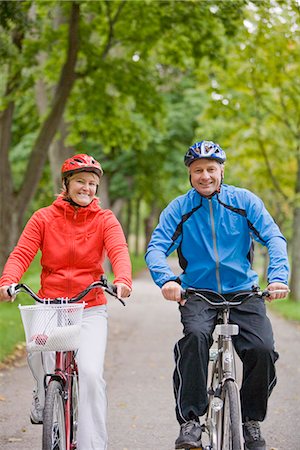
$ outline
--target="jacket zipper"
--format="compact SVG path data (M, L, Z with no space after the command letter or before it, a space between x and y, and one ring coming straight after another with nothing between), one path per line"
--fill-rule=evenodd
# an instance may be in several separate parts
M221 294L221 287L220 272L219 257L217 249L216 233L215 228L215 224L213 212L213 207L211 199L208 200L209 204L209 208L211 221L212 227L213 244L214 252L216 260L216 275L218 290Z
M68 282L68 291L66 292L71 292L72 286L72 278L74 274L74 270L75 252L75 241L76 231L74 227L77 220L78 211L76 209L73 215L72 226L74 230L72 234L72 238L70 241L70 249L69 264L68 273L69 271Z

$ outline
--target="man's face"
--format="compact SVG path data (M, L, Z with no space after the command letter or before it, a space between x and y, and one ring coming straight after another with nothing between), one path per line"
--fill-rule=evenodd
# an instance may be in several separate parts
M219 189L224 172L224 166L216 161L208 159L198 159L191 163L189 167L189 171L191 179L191 183L194 188L203 196L208 197L215 193Z

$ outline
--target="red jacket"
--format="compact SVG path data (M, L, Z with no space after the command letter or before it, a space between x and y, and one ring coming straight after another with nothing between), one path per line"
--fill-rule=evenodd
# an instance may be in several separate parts
M101 209L96 198L86 207L76 209L60 196L48 207L42 208L35 212L27 223L15 248L9 257L0 280L0 286L18 283L40 248L42 254L41 261L42 267L40 297L46 298L63 297L73 297L94 281L99 280L100 275L104 273L103 264L106 253L110 261L115 276L114 283L120 282L126 284L130 289L132 284L131 275L131 264L126 241L120 224L111 211ZM106 303L106 298L101 289L94 289L82 300L88 303L87 307Z

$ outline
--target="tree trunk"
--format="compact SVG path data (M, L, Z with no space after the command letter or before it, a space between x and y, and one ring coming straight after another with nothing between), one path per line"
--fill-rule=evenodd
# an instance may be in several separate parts
M67 129L67 125L63 118L59 127L59 135L51 145L50 145L48 154L49 158L54 194L60 194L62 185L61 172L61 167L64 161L68 158L72 156L74 152L71 148L65 145L65 140L68 134Z
M132 200L129 198L126 203L126 210L124 216L123 214L124 222L124 226L123 228L124 232L127 242L128 242L131 231L132 213Z
M107 175L104 175L101 179L99 189L97 195L99 196L100 200L101 208L104 209L110 209L110 202L108 189L109 183Z
M79 28L80 6L78 2L73 2L71 8L69 27L68 47L67 52L66 61L61 71L60 77L49 113L42 125L30 156L27 168L21 188L16 194L13 190L13 184L8 155L12 125L12 119L14 106L11 102L6 109L0 116L0 152L1 162L0 177L1 181L0 190L0 214L1 220L0 227L0 244L1 248L0 257L0 271L2 271L3 265L16 242L18 238L24 222L24 216L30 202L35 194L37 187L42 175L44 165L47 159L47 153L50 145L60 124L66 104L76 77L75 70L79 45Z
M135 256L138 256L139 254L139 240L140 222L140 212L141 200L139 197L136 201L135 222Z
M50 166L52 180L53 190L53 195L60 193L62 185L61 178L61 167L64 161L73 154L72 148L66 147L64 143L67 136L67 125L62 117L60 124L58 128L58 132L57 136L49 146L48 154ZM47 90L44 82L41 79L37 81L35 88L36 96L36 101L40 116L45 116L48 107ZM43 61L45 55L43 55L37 59Z
M75 69L77 58L79 43L78 29L79 27L79 4L74 2L72 5L69 30L69 43L66 61L61 71L60 77L53 100L50 111L43 124L32 150L22 186L20 191L19 200L19 206L23 211L24 214L29 203L32 199L42 175L43 168L47 158L49 147L57 131L61 121L67 101L76 78Z
M295 197L296 199L296 203L294 208L293 221L293 232L291 254L291 277L290 282L291 298L295 301L300 302L300 157L298 157L298 169L296 187L296 193Z
M144 222L145 234L145 252L146 252L149 241L150 241L151 235L158 222L158 218L160 211L156 204L152 204L151 210L150 213Z
M291 268L292 266L291 275L290 285L291 293L291 298L295 301L300 302L300 250L299 252L300 246L300 207L296 207L294 211L293 236L292 243L292 247Z
M48 154L54 195L60 193L62 185L61 178L61 167L65 159L69 158L73 153L72 149L65 146L65 141L68 133L67 126L62 116L57 135L49 147ZM40 116L45 116L49 106L49 95L47 92L47 86L42 78L37 81L35 87L35 96L38 109ZM65 18L60 7L57 6L53 21L53 27L56 31L60 25L65 22ZM44 52L40 52L37 56L40 65L43 66L47 58L47 54ZM51 95L55 95L53 91Z
M14 109L14 103L10 102L7 107L0 115L0 158L1 162L0 167L0 270L1 272L7 258L18 238L21 228L19 211L17 207L17 198L14 191L12 173L9 163L8 154L9 148L11 144L11 134ZM6 93L9 94L9 88Z

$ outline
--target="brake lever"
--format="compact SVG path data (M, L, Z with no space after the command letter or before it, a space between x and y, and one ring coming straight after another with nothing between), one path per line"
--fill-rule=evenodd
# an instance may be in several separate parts
M126 305L122 298L120 298L117 294L117 288L114 284L112 288L109 287L109 285L106 289L105 287L105 291L109 293L109 294L113 296L120 301L123 305L123 306L127 306Z
M101 275L100 280L100 281L104 288L106 292L118 299L123 305L124 306L126 306L125 302L117 295L117 286L113 285L109 285L108 282L107 278L105 275Z
M10 301L13 302L16 298L17 295L19 291L18 289L19 285L17 283L13 283L8 287L7 292L10 297Z

